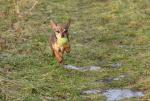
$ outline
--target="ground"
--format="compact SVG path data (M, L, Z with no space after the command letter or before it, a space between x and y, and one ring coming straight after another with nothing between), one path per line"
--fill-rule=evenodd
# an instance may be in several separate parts
M14 3L10 0L0 0L0 73L0 101L103 101L107 98L100 94L96 95L86 95L82 94L83 91L91 89L103 89L101 90L112 88L128 88L134 90L141 91L144 93L144 97L130 99L130 101L138 101L136 100L145 101L150 99L150 33L150 0L39 0L36 6L32 9L31 14L27 14L20 18L14 14ZM57 64L56 60L52 57L48 42L48 38L52 31L48 26L51 18L59 23L66 22L70 17L73 20L70 27L71 53L65 55L65 63L68 64L78 66L98 66L102 68L97 71L80 71L64 69L63 67ZM118 81L99 83L97 81L106 78L116 77L123 74L128 75L125 79ZM24 1L30 1L20 4L20 12L23 13L27 11L32 5L34 1L26 0Z

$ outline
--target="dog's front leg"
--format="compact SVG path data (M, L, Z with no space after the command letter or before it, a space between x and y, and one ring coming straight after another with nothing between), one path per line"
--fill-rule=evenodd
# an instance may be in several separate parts
M61 55L58 51L54 51L55 57L58 63L62 63L62 60L63 62L62 53Z

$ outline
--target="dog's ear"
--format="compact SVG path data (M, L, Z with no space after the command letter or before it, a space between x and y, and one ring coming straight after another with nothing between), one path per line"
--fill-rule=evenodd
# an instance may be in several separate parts
M57 23L52 20L50 22L50 27L54 30L58 29L57 28Z
M69 19L67 23L64 25L65 29L68 29L70 25L71 21L71 19Z

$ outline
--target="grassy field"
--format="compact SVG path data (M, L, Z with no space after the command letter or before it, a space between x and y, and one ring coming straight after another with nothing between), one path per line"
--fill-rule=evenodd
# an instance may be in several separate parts
M124 101L148 101L150 98L150 0L39 0L36 6L31 10L32 14L25 14L22 18L18 18L14 13L14 5L13 0L0 0L0 101L105 101L105 97L102 95L82 95L83 90L96 89L123 88L127 88L144 92L145 96L139 99L135 98L129 99ZM51 33L51 29L47 26L52 18L59 23L65 22L70 17L73 19L70 27L71 53L65 56L65 63L68 64L78 66L98 66L102 69L98 71L85 71L68 70L58 65L56 61L53 58L50 51L48 43L48 38ZM128 77L122 80L109 83L97 83L96 81L106 78L115 77L126 73ZM23 1L29 1L19 5L20 7L20 12L23 14L30 9L33 3L32 0L25 0ZM119 68L112 68L116 64L120 64Z

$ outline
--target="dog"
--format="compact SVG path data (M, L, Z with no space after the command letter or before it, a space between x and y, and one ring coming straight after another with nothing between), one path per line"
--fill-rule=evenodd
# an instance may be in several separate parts
M70 18L67 23L63 24L58 24L52 20L51 19L50 26L51 30L52 28L53 33L49 38L49 42L52 53L52 56L56 59L59 64L62 64L63 62L63 58L64 52L69 53L70 53L70 49L71 51L70 46L69 34L68 32L71 20ZM59 40L60 40L63 39L68 40L63 44L59 44Z

